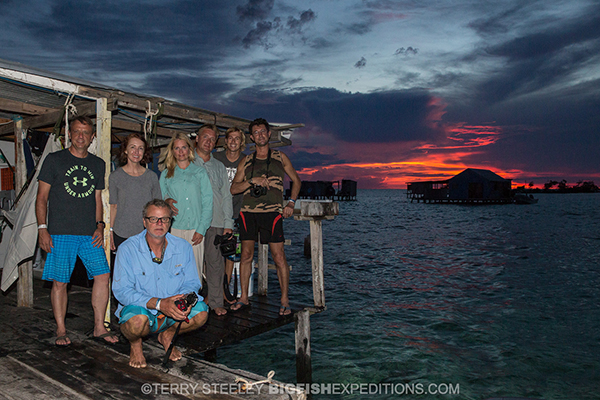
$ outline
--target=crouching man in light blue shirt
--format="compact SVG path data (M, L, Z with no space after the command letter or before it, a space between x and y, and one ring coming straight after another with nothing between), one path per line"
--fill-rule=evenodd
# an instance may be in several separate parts
M182 311L174 302L185 298L188 293L197 293L201 287L192 247L186 240L174 236L168 233L172 218L172 210L164 200L154 199L144 206L143 214L145 230L139 234L131 237L119 246L115 262L113 281L113 292L119 304L116 312L122 333L130 341L130 360L129 365L135 368L143 368L147 366L142 347L142 338L153 333L158 333L158 340L167 351L174 337L178 321L184 321L181 326L180 333L190 332L199 328L207 321L208 309L200 295L195 306ZM169 360L176 361L182 358L181 352L174 347Z

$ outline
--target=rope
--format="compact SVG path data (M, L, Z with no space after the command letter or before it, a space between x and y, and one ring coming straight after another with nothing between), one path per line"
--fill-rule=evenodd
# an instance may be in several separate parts
M292 390L299 395L297 400L305 400L307 395L297 388L288 385L284 385L272 381L273 376L275 375L275 371L271 370L267 375L267 379L255 382L251 382L238 376L235 380L236 383L243 383L242 389L246 391L250 390L254 386L266 383L283 388L286 390Z
M68 131L69 133L69 111L73 117L75 115L77 114L77 108L72 103L74 97L74 93L72 93L68 95L64 105L65 113L65 148L69 147L70 143L69 136Z
M152 126L153 116L154 118L158 114L160 110L157 108L157 110L152 112L151 103L148 99L147 101L148 105L148 109L146 111L146 117L144 123L144 131L145 139L148 140L148 133L152 133Z

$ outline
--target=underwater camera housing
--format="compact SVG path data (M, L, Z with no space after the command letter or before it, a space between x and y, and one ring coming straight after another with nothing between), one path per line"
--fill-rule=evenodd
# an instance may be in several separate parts
M196 293L192 292L188 294L183 298L176 301L175 300L175 304L178 308L180 310L185 312L188 308L194 307L197 304L198 300Z
M237 241L236 237L231 233L223 235L215 235L214 245L219 247L221 252L224 257L227 257L236 254Z

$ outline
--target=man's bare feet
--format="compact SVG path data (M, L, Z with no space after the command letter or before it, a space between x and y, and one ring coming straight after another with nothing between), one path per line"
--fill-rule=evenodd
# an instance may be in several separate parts
M145 356L144 358L142 347L142 342L140 338L139 344L131 344L130 353L130 358L129 365L134 368L144 368L147 366Z
M221 307L218 307L214 309L215 313L219 316L221 316L227 314L227 310L225 308Z
M174 333L168 330L163 332L158 335L158 340L163 346L166 353L173 339ZM175 347L173 347L172 351L169 358L172 361L177 361L181 359L182 355L180 351Z

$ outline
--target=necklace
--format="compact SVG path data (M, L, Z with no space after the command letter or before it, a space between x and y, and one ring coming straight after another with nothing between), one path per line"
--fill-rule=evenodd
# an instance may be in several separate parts
M152 257L153 256L153 252L152 249L151 249L148 241L146 237L146 240L148 247L149 250L152 258L152 262L159 264L161 264L163 261L164 256L166 247L166 240L164 241L163 242L161 257Z

